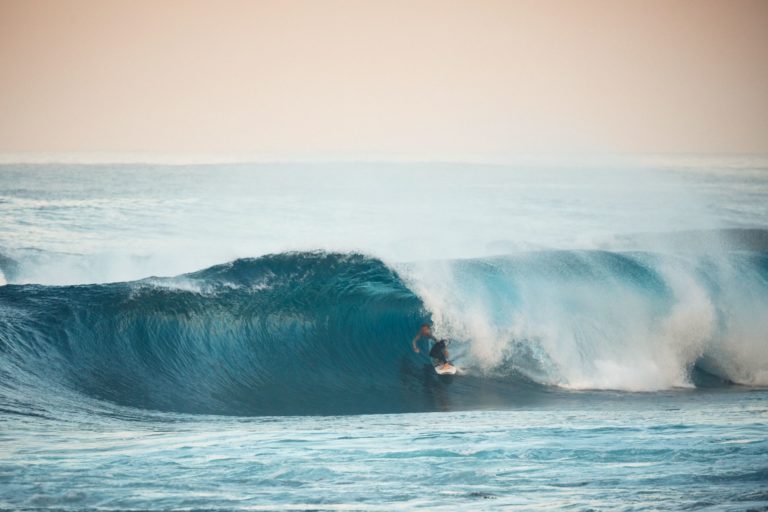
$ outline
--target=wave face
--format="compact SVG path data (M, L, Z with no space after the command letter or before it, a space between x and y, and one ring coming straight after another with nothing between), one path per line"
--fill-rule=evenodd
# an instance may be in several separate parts
M726 259L685 259L638 253L552 251L505 257L405 265L396 272L379 260L357 254L290 253L240 260L173 278L150 278L135 282L61 287L16 284L0 287L0 399L5 410L29 410L42 403L80 397L144 409L204 414L257 415L399 412L491 407L537 399L557 388L651 390L729 383L768 385L768 348L768 256L763 253L732 254ZM422 322L434 322L437 335L451 337L450 351L464 373L453 378L436 376L424 355L412 353L409 342Z

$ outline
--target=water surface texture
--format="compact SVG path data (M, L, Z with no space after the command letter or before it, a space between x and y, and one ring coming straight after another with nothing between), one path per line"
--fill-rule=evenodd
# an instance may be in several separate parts
M2 164L0 172L0 507L28 509L415 509L768 510L768 159L683 157L626 161L521 162L502 165L419 163L332 163L177 165ZM426 355L412 352L410 341L423 322L445 339L459 375L436 376Z

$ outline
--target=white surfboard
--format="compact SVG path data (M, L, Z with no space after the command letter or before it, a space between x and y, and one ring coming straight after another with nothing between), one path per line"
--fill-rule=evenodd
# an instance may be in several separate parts
M457 368L449 363L443 365L439 365L434 367L437 374L442 375L453 375L457 373Z

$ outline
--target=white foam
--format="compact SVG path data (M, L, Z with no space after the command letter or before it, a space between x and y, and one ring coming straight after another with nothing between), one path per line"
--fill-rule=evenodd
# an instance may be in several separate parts
M656 266L656 274L669 292L658 289L644 290L610 274L600 275L599 263L594 263L597 277L574 279L559 275L544 278L534 275L510 277L502 275L483 276L478 266L469 271L459 262L412 266L405 270L409 283L433 313L436 334L464 342L461 365L487 372L515 370L541 382L571 389L602 389L644 391L692 387L691 368L703 358L716 362L710 370L731 381L751 385L766 385L768 374L768 320L764 286L753 294L737 284L745 278L744 271L732 276L725 272L708 278L719 279L715 287L724 295L712 296L716 292L704 285L694 263L672 259ZM725 322L719 322L718 311L728 313ZM726 260L721 260L718 268L731 268Z

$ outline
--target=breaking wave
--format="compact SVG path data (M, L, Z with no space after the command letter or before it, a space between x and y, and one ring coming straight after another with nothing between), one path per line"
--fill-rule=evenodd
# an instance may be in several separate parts
M360 254L288 253L238 260L174 278L149 278L133 282L71 286L9 285L0 287L0 407L19 413L74 397L151 410L204 414L255 415L397 412L496 407L523 402L563 389L644 391L730 384L768 386L768 254L743 250L718 258L596 251L543 251L502 257L389 266L380 260ZM463 371L453 378L435 375L425 355L412 352L409 342L422 323L433 323L437 336L449 338L451 357Z

